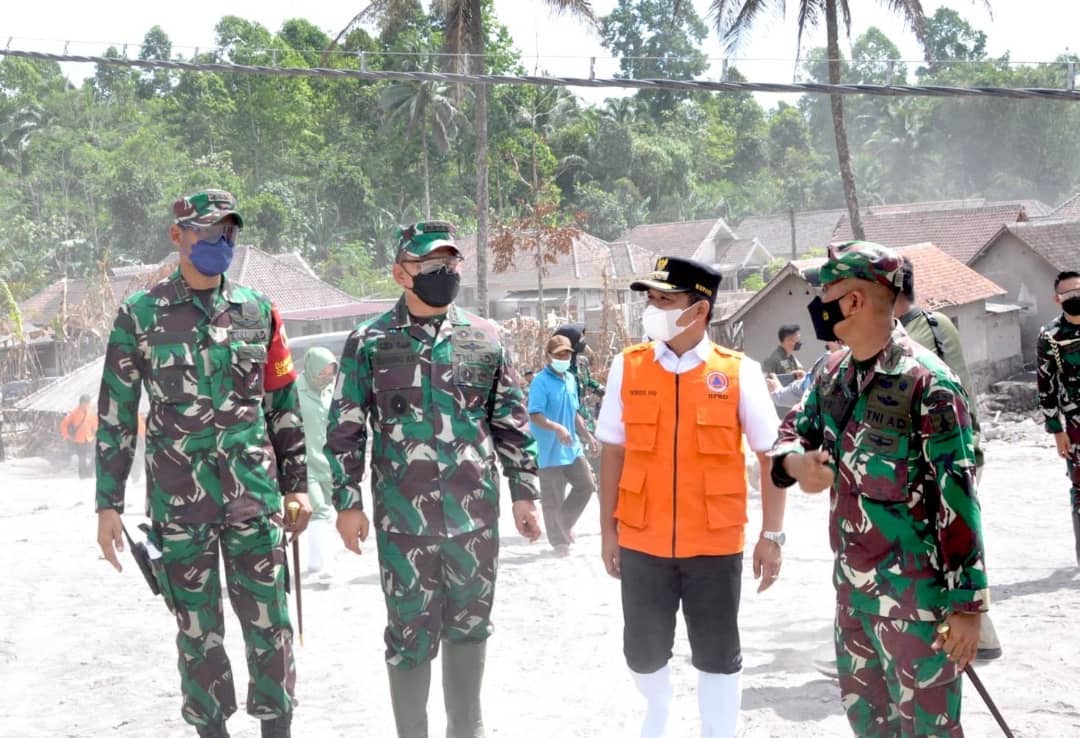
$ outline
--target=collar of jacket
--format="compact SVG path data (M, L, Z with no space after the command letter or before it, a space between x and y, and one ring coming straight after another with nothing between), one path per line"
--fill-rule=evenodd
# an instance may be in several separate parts
M408 310L404 294L402 294L395 306L393 312L393 320L390 328L407 329L413 325L412 318ZM450 325L471 325L470 321L466 318L462 311L455 305L451 303L445 319Z
M900 366L903 357L911 354L910 344L911 340L898 321L894 321L894 327L888 341L876 357L873 369L867 376L868 377L878 374L897 376L902 373ZM853 379L851 375L855 370L855 363L849 350L842 358L839 371L843 373L845 381Z
M193 296L191 290L177 268L168 279L171 289L166 292L166 296L170 305L193 301ZM227 302L237 304L248 302L250 297L234 289L234 285L223 273L220 289L221 295Z

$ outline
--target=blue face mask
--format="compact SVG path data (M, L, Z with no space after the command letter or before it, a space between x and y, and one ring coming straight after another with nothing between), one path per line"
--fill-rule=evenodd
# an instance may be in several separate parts
M229 267L233 257L234 247L223 235L215 242L209 242L201 240L195 243L191 251L190 259L194 267L205 276L217 276L223 274Z
M571 359L551 359L551 366L553 370L559 373L564 373L569 370L571 363Z

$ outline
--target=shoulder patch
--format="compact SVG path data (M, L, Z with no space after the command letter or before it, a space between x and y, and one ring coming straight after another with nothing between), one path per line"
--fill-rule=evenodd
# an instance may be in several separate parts
M652 350L653 346L653 342L645 342L637 344L628 347L623 350L623 354L627 355L647 350Z

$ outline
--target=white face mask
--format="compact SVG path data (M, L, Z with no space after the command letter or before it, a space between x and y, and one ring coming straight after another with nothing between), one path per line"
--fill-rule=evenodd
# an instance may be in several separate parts
M693 308L694 304L682 310L675 309L671 310L663 310L650 304L644 311L642 317L643 331L649 338L663 342L667 342L673 339L688 329L689 325L683 326L677 325L677 321L689 310Z

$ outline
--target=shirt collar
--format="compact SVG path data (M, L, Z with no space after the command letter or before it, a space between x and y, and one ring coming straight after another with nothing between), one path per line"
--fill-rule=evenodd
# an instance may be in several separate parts
M688 353L696 354L703 361L708 359L712 344L707 333L702 338L700 342L693 347ZM666 353L676 359L679 359L666 343L659 341L654 341L654 358L658 363Z

